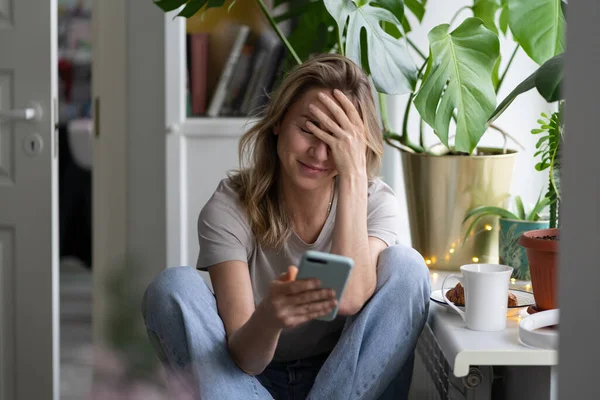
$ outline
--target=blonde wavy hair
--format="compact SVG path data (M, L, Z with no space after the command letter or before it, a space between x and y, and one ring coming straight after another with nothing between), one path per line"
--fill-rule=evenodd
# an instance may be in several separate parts
M383 138L372 94L372 88L367 76L356 64L347 57L337 54L319 54L292 69L272 95L267 105L257 113L255 123L242 137L239 144L239 155L240 169L229 174L230 181L246 211L250 227L261 247L280 248L290 236L293 227L279 192L280 167L277 151L277 137L273 132L275 125L283 120L288 109L309 89L316 88L341 90L353 103L359 112L367 131L367 174L370 181L379 173L383 151Z

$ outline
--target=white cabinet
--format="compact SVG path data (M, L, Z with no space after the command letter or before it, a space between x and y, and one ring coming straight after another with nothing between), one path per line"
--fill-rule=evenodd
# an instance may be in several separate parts
M184 121L178 128L171 131L167 137L167 222L168 260L169 266L186 265L194 267L199 250L197 238L197 220L199 212L212 195L219 182L227 176L227 172L239 168L238 151L239 139L248 126L248 120L239 118L192 118Z

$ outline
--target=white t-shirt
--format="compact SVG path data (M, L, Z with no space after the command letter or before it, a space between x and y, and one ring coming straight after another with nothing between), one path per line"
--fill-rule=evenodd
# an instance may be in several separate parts
M304 251L311 250L329 252L331 248L338 198L336 194L328 217L316 241L308 245L293 232L280 251L261 247L256 240L247 221L247 217L235 191L231 188L229 178L221 180L216 190L200 213L198 220L199 250L197 269L207 271L213 265L227 261L237 260L246 262L249 268L255 305L259 304L268 293L269 283L287 270L288 265L297 265ZM284 329L280 337L274 356L276 361L301 359L331 351L338 340L346 317L339 316L333 321L310 321L292 329ZM368 235L379 238L389 245L397 244L399 210L397 198L391 188L378 178L369 182L368 195Z

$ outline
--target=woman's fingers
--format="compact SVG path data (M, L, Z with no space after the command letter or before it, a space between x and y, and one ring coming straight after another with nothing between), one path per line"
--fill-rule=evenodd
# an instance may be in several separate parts
M352 102L348 98L344 93L335 88L333 92L335 97L342 106L347 116L352 123L356 126L362 126L363 122L360 116L358 111Z
M352 128L352 123L344 108L338 104L335 100L328 95L322 92L319 92L318 95L319 100L330 110L334 117L335 117L336 121L332 121L344 129L348 130Z
M332 300L325 300L317 302L302 305L294 308L292 316L297 317L308 317L316 314L319 316L324 315L330 312L335 308L336 304L336 300L334 299Z
M280 274L277 280L282 282L295 281L298 273L298 268L292 265L293 266L289 266L287 271Z
M320 282L315 279L310 279L304 280L284 282L281 286L279 292L286 295L296 295L303 292L309 291L320 288Z
M308 130L312 133L319 139L329 146L331 148L335 139L332 135L324 131L319 127L313 123L309 121L307 121L305 125Z
M298 273L298 268L294 266L289 266L288 269L288 275L291 281L295 281Z
M312 114L319 123L319 128L329 131L334 136L340 137L344 134L344 130L338 123L334 121L322 110L314 104L310 104L309 109Z
M297 305L302 305L324 300L330 300L335 298L335 292L331 289L323 289L319 290L315 290L304 292L300 294L294 296L290 299L292 304Z

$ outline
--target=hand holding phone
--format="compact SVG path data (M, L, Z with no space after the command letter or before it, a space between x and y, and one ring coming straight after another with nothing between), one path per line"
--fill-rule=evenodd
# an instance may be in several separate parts
M267 322L280 329L292 328L296 326L327 314L336 307L333 290L324 289L317 279L295 280L299 268L289 265L288 270L270 283L269 293L256 309L266 317Z
M316 278L321 282L321 288L334 290L337 303L331 312L315 319L326 321L330 321L336 318L340 302L342 297L351 271L354 265L353 259L348 257L324 252L312 251L306 251L302 257L296 279L298 280Z

